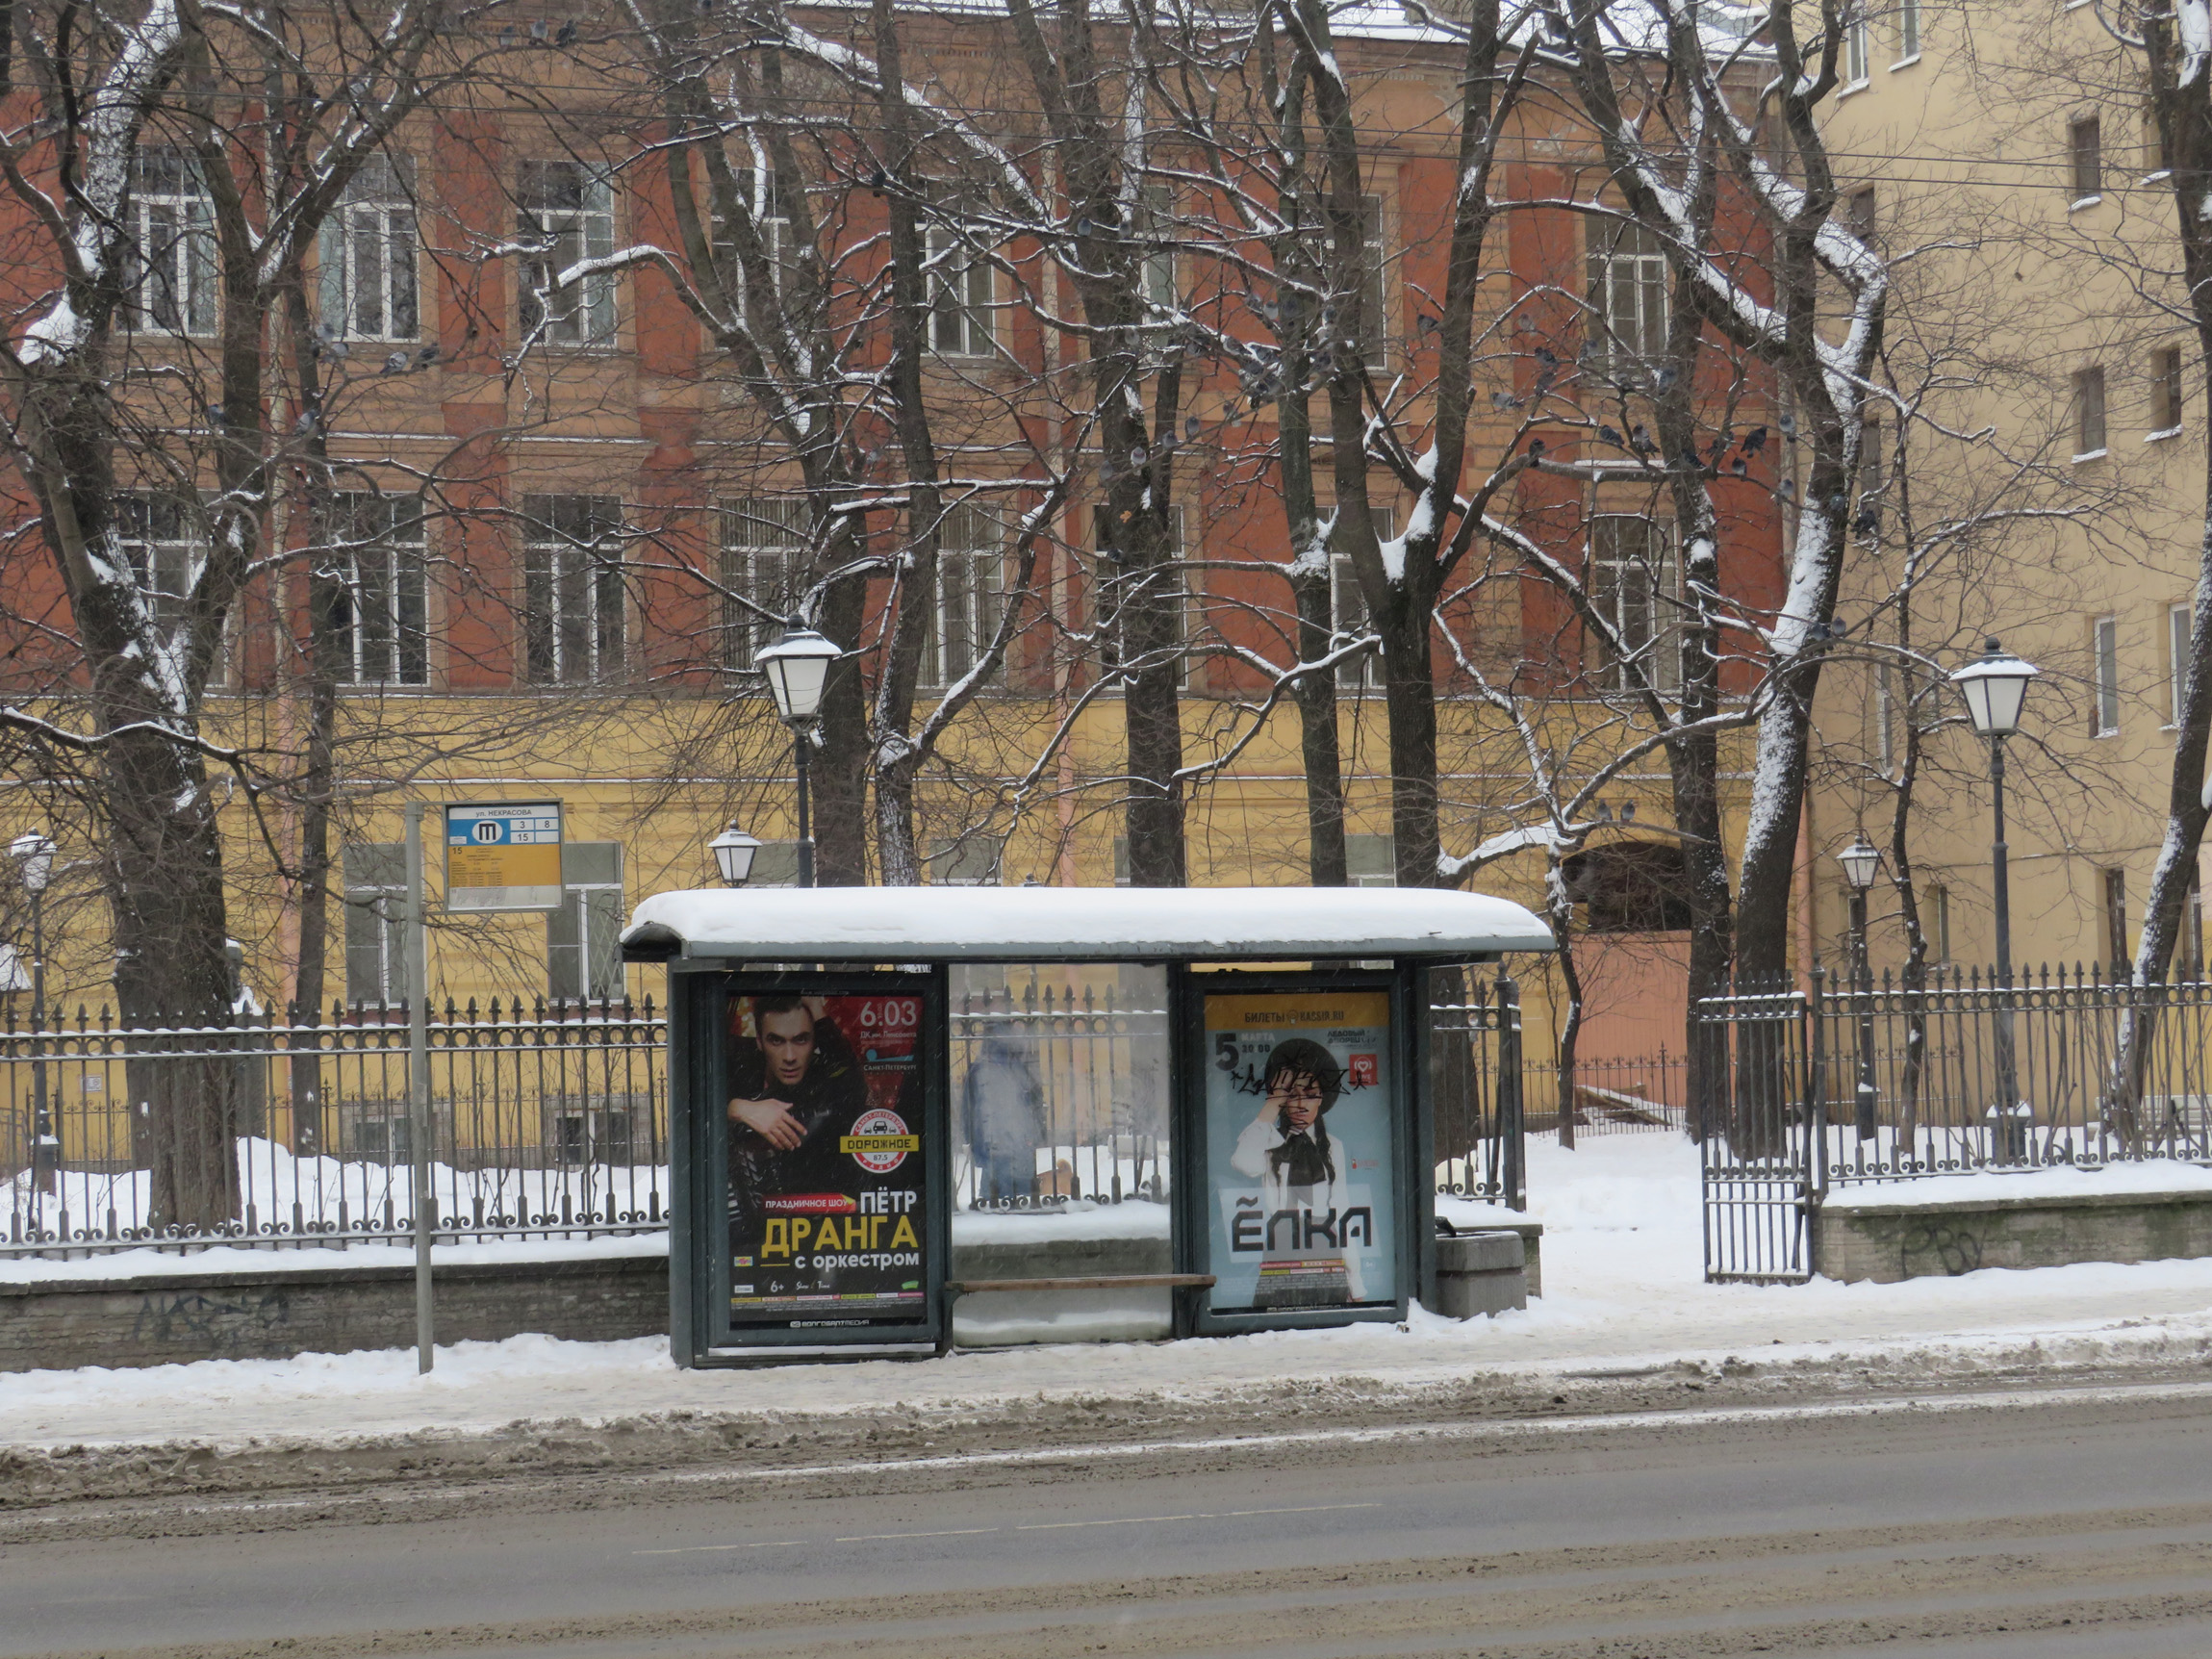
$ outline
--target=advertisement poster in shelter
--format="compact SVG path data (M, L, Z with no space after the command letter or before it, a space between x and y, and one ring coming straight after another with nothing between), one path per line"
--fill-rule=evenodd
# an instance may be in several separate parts
M928 1281L926 1164L919 1048L923 1005L920 995L736 995L729 998L726 1032L729 1315L731 1322L763 1321L819 1327L922 1318Z
M1393 1304L1397 1297L1393 1168L1394 1097L1387 992L1381 990L1303 990L1207 995L1205 1004L1210 1253L1213 1313L1305 1311Z

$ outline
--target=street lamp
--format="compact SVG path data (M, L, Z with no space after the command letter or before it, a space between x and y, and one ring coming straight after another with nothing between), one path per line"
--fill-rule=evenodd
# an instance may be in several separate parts
M60 1141L53 1129L44 1061L45 982L42 914L43 895L49 884L56 852L55 843L41 831L21 833L11 845L10 853L19 865L22 881L31 905L33 928L32 1046L34 1097L33 1173L35 1189L48 1195L57 1192Z
M815 630L794 623L776 643L759 651L756 660L766 678L779 714L794 732L798 792L799 883L802 888L814 886L814 850L809 818L807 753L813 728L818 721L829 665L843 653L837 646Z
M749 878L760 842L733 822L708 843L725 884L733 887L741 887Z
M1869 892L1880 870L1880 853L1861 832L1853 843L1836 855L1849 888L1854 988L1859 994L1859 1068L1855 1093L1855 1128L1860 1141L1874 1139L1877 1134L1873 1016L1871 1004L1872 981L1867 939Z
M2005 651L1994 635L1985 641L1985 655L1950 675L1966 701L1974 730L1990 742L1993 791L1993 898L1996 925L1997 1012L1994 1045L1999 1099L1992 1110L2000 1161L2017 1161L2025 1157L2026 1126L2032 1110L2020 1098L2012 1002L2008 861L2004 815L2004 741L2017 730L2027 686L2040 673L2035 666Z

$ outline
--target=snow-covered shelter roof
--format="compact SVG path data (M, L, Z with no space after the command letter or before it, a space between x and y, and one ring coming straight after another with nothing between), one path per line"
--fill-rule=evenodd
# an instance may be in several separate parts
M1267 887L1145 889L940 886L678 891L648 897L637 908L622 942L632 960L839 961L1227 959L1282 960L1346 957L1462 959L1516 951L1551 951L1554 938L1539 918L1516 904L1481 894L1415 889Z

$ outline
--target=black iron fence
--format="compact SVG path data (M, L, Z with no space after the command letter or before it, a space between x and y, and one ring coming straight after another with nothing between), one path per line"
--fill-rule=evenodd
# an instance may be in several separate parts
M43 1029L0 1027L0 1185L6 1211L0 1254L90 1253L152 1244L344 1245L410 1233L415 1206L405 1009L337 1009L327 1022L245 1014L224 1021L125 1028L104 1010ZM431 1079L431 1184L441 1239L571 1238L651 1230L666 1225L665 1017L651 1006L495 1003L435 1009L428 1028Z
M1801 1280L1817 1270L1810 1217L1824 1194L1835 1187L2156 1158L2212 1163L2212 983L2140 985L2090 969L2038 968L2005 988L1981 972L1930 972L1923 985L1907 987L1890 977L1859 989L1816 971L1803 987L1747 992L1702 1002L1697 1021L1722 1059L1707 1096L1704 1167L1708 1278Z
M405 1009L338 1008L323 1022L253 1014L223 1021L125 1027L103 1009L44 1028L0 1026L0 1256L95 1254L149 1245L341 1246L410 1236L416 1209ZM666 1019L653 1006L493 1003L432 1010L430 1181L441 1241L490 1241L651 1232L666 1227ZM955 996L951 1045L957 1195L963 1209L990 1212L1092 1204L1167 1204L1173 1178L1164 1000L1046 988ZM1511 980L1439 975L1430 1034L1438 1193L1519 1208L1525 1203L1518 1000Z

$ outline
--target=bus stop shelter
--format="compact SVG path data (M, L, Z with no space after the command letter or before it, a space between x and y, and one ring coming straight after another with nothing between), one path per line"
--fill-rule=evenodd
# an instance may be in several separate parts
M623 939L626 958L669 966L672 1344L679 1365L937 1352L953 1342L1187 1336L1403 1318L1410 1299L1433 1289L1435 1207L1427 1014L1430 974L1554 945L1546 926L1522 906L1482 895L1412 889L944 887L673 891L644 901Z

